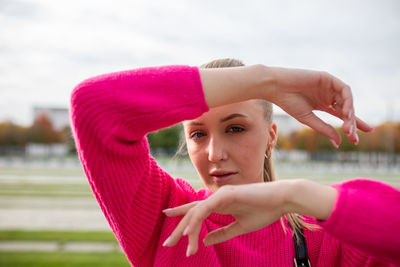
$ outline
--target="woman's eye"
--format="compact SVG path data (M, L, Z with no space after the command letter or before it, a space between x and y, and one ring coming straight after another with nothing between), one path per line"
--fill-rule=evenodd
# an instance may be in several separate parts
M191 139L198 139L206 135L205 134L205 133L197 131L195 132L193 132L190 136Z
M233 126L231 127L226 131L229 132L240 132L244 131L244 128L237 126Z

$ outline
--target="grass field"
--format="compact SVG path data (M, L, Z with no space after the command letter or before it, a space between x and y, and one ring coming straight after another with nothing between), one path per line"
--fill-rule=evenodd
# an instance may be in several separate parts
M94 242L112 242L117 243L116 239L111 231L43 231L9 230L0 230L0 241L56 241L62 243L74 241L75 242L85 242L89 241Z
M49 216L48 220L44 218L39 218L47 222L57 214L61 214L72 220L74 226L86 223L87 219L81 215L91 215L93 211L100 211L82 170L79 166L73 167L60 168L32 167L0 167L0 221L15 215L29 213L27 218L13 218L18 222L25 219L30 227L36 217L28 217L35 216L40 211L41 216ZM71 252L63 251L60 245L61 250L48 252L24 251L0 251L0 266L11 267L41 266L45 267L66 266L93 266L97 267L106 266L130 266L124 254L119 250L107 252ZM367 177L386 182L400 189L400 175L399 171L376 170L372 168L362 168L358 166L314 163L282 163L276 165L276 171L279 179L286 179L305 178L324 184L331 184L358 177ZM41 229L33 230L4 228L0 230L0 243L4 241L30 241L57 242L57 244L64 244L70 242L109 242L118 247L116 239L105 223L105 231L64 229L59 232L51 228L58 225L48 225L38 224ZM159 164L174 177L181 177L186 179L196 190L203 186L192 165L186 160L158 159ZM74 210L80 210L76 217L72 217ZM7 215L8 211L12 215Z
M57 251L47 252L25 251L0 251L0 266L8 267L49 266L47 267L64 266L71 266L75 267L82 266L88 267L89 266L130 266L125 256L121 251L116 249L115 251L107 252L71 252ZM71 242L112 242L117 248L117 242L111 231L92 231L88 232L76 231L32 231L10 230L4 230L0 232L0 242L5 241L54 241L60 244Z
M45 184L27 181L16 183L11 183L0 180L0 195L7 196L30 196L67 197L92 197L92 193L88 184L85 180L82 183L78 184L59 183ZM386 182L399 187L400 177L390 174L386 174L356 173L315 173L299 172L301 171L295 173L287 172L281 173L283 172L278 173L279 179L287 179L304 178L316 181L325 184L351 179L358 177L367 177ZM193 173L188 174L184 171L176 171L174 176L183 177L196 189L197 189L203 186L201 180Z
M130 265L124 254L116 252L103 253L82 253L60 252L0 252L0 266L5 267L126 267Z

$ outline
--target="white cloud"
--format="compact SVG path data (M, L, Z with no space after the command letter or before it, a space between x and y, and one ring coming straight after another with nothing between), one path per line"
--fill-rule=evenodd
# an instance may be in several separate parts
M400 57L400 5L398 1L278 1L247 1L245 6L243 2L225 1L130 1L126 0L104 1L61 1L41 0L32 1L0 0L0 24L7 27L0 27L0 119L10 118L23 123L30 123L30 109L33 104L68 105L70 90L81 80L97 74L142 66L170 64L182 64L199 65L215 58L232 57L243 59L246 64L260 63L275 65L326 70L338 76L353 87L356 109L359 115L374 124L388 118L388 105L393 106L393 119L400 119L400 108L395 105L399 102L400 66L397 61Z

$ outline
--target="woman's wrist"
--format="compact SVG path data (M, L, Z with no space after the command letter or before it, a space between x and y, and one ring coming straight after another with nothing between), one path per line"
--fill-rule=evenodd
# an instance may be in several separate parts
M287 181L285 193L286 194L284 208L285 213L296 213L313 217L320 220L327 220L332 212L337 198L337 192L334 188L303 179L293 180Z

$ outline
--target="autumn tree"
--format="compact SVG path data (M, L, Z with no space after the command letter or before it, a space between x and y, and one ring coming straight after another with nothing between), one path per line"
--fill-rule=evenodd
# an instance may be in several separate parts
M27 130L25 127L19 126L11 122L3 122L5 123L0 123L0 146L25 146L25 145L27 141L26 134Z
M61 139L59 135L55 129L54 129L52 124L46 114L43 113L38 115L32 126L28 129L27 135L27 139L29 142L36 143L40 143L47 144L61 142Z
M291 141L290 136L287 136L282 134L278 134L278 137L276 147L278 149L282 149L288 151L292 150L294 147L293 148L293 143Z

